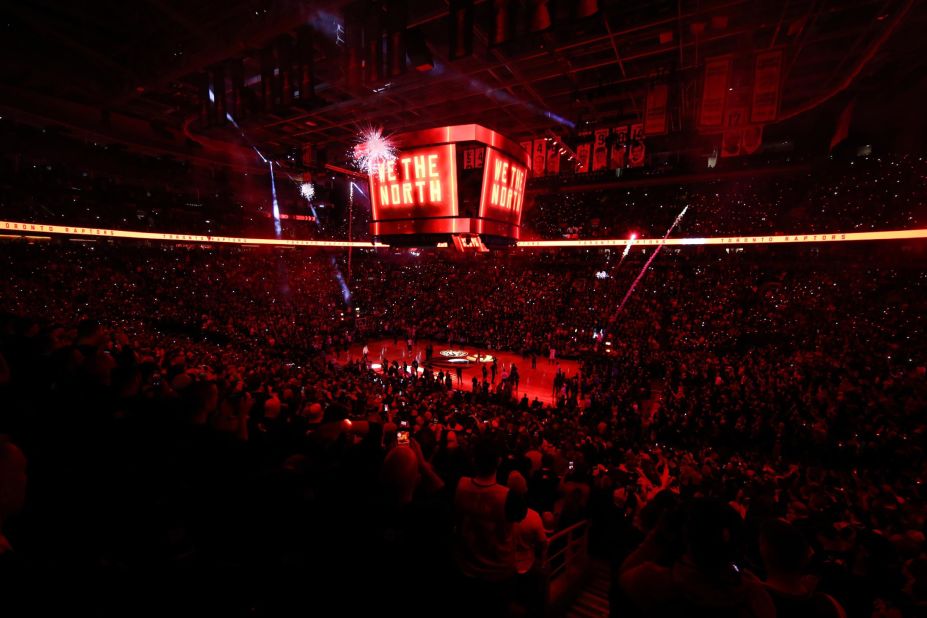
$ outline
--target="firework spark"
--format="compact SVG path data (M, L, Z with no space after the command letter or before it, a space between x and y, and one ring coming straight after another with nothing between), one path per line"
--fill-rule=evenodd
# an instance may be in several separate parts
M633 232L630 236L628 241L622 254L621 258L619 262L619 268L624 260L628 255L634 243L637 238L637 234Z
M629 289L620 304L616 312L616 315L621 312L627 301L633 293L637 285L642 279L649 267L664 245L669 236L685 214L689 206L685 206L681 212L675 219L669 228L661 241L643 267L638 275L632 283Z
M396 148L390 137L383 134L383 128L377 127L362 130L355 144L353 155L354 162L359 168L370 173L374 173L380 164L388 163L396 159Z
M310 200L314 197L315 193L314 185L310 182L303 182L300 186L300 193L305 199Z

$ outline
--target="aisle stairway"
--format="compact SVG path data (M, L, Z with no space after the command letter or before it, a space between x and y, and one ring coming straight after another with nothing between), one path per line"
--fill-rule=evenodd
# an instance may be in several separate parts
M572 603L565 613L566 618L607 618L609 614L609 599L610 569L606 561L592 560L589 564L589 568L585 583Z

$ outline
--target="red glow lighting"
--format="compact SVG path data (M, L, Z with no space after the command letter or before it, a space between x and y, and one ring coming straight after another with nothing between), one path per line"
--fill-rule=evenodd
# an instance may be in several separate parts
M156 241L301 247L319 247L342 248L347 247L368 248L385 247L389 245L367 242L293 240L196 235L181 233L144 232L98 228L77 227L47 224L6 221L0 221L0 231L7 232L1 237L8 237L45 239L47 234L70 236L86 236L151 240ZM650 246L662 244L679 246L696 245L738 245L789 244L927 239L927 228L865 232L714 237L688 238L657 238L636 240L635 244ZM556 247L573 248L600 248L625 246L631 241L627 239L596 239L584 240L519 241L516 246L527 249ZM43 236L36 236L36 231Z
M519 225L523 204L525 187L527 176L527 168L505 155L491 148L487 148L487 154L485 159L480 212L480 217L501 220Z
M456 178L454 145L449 144L441 146L411 149L400 154L392 161L379 163L371 169L370 180L373 220L382 220L427 217L449 217L457 216Z

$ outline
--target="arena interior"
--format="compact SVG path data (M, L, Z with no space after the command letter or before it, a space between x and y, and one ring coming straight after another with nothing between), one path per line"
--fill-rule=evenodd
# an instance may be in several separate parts
M26 0L1 4L0 94L0 616L208 616L260 618L315 616L854 618L927 618L927 7L922 0L134 0Z

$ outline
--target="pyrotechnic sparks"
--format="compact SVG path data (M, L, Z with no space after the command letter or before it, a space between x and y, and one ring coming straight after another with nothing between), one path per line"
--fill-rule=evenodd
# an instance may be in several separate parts
M270 172L272 194L272 211L276 238L280 239L282 231L280 221L280 213L276 190L274 170L274 165L273 161L268 161Z
M624 306L645 274L647 270L665 243L671 233L687 211L688 207L686 205L675 219L667 231L659 245L655 249L643 267L638 275L632 283L629 289L619 305L615 315L621 312Z
M619 268L624 260L628 255L634 243L637 238L637 234L633 232L630 236L628 241L622 254L621 258L619 262Z
M390 137L383 135L382 128L367 128L361 132L353 150L353 157L356 165L361 169L373 174L379 164L393 161L396 157L396 149Z
M310 200L314 197L315 193L314 185L310 182L303 182L300 186L300 193L305 199Z

